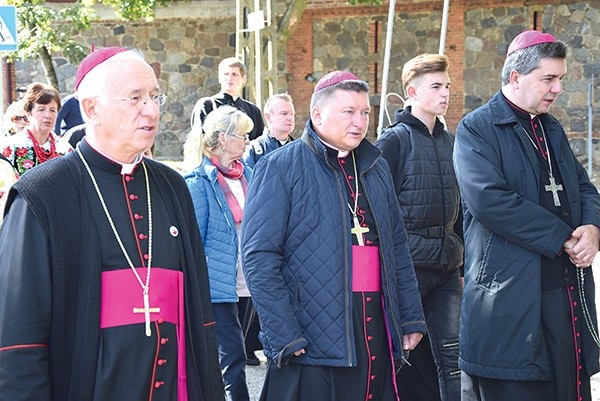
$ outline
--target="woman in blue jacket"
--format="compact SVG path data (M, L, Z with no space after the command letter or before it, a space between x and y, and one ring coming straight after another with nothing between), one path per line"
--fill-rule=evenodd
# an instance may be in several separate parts
M208 114L203 125L204 135L200 126L193 127L185 145L185 164L197 167L185 176L194 204L196 217L205 249L209 273L211 297L216 323L217 340L219 351L219 360L228 399L234 401L250 401L245 375L245 362L244 335L238 316L238 297L250 297L242 271L239 256L239 238L247 186L251 172L240 160L249 141L248 134L253 129L253 121L247 114L231 106L222 106Z

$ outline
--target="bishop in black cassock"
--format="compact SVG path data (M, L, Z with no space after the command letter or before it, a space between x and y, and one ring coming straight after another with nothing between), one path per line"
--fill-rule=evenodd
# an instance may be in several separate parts
M110 137L90 124L91 132L68 157L59 158L31 170L14 185L9 195L5 220L0 230L0 400L155 400L186 401L223 400L223 387L218 363L214 321L211 308L205 258L190 196L182 177L170 168L141 156L141 150L129 164L118 161L96 147L110 148L118 140L128 141L128 136ZM143 134L152 140L161 99L149 93L143 103L136 97L114 99L126 102L104 106L96 104L94 113L102 107L121 107L135 117L133 145ZM125 55L118 60L125 73L130 68L135 82L155 87L153 72L140 56ZM106 56L100 63L126 49L108 48L97 52Z

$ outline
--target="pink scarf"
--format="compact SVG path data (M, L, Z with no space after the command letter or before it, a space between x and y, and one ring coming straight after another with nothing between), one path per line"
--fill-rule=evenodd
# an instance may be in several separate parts
M223 192L236 224L242 223L243 210L229 186L225 178L226 177L230 179L237 179L241 182L245 198L247 191L247 182L243 174L244 168L243 164L238 160L234 162L234 166L231 168L221 165L217 157L212 156L210 160L213 165L217 168L217 180Z

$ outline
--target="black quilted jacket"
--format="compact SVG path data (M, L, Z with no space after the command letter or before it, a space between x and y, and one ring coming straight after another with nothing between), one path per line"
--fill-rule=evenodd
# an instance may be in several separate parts
M280 364L294 351L305 348L307 353L293 360L301 364L325 366L356 366L355 337L352 327L351 246L350 222L343 173L327 157L328 149L318 139L309 122L301 138L263 157L256 167L247 195L242 232L242 252L244 273L260 319L265 354ZM387 323L392 337L394 356L402 359L401 335L425 331L425 325L415 275L406 241L406 235L394 193L391 175L378 150L364 139L357 149L357 166L366 197L373 211L380 242L382 288L387 312Z
M427 268L453 270L462 266L463 260L462 227L457 223L460 219L460 194L453 166L452 156L454 139L452 135L444 129L443 124L437 119L432 136L421 121L412 115L409 107L397 113L395 124L385 130L377 141L376 146L383 152L383 156L390 166L398 199L408 235L408 241L415 268Z

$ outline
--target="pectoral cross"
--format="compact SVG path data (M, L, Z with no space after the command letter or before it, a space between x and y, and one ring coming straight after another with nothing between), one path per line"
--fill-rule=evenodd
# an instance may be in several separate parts
M351 229L351 233L352 235L356 235L359 246L364 246L364 241L363 234L369 232L370 230L366 227L362 227L359 222L358 218L356 214L353 214L353 228Z
M160 307L156 307L152 308L149 305L149 298L148 291L144 290L143 296L144 306L143 308L139 308L133 307L133 313L144 313L145 317L145 333L147 337L151 337L150 320L150 313L160 313Z
M545 191L550 192L552 192L553 196L554 204L557 207L561 206L560 200L558 194L558 192L563 190L563 186L560 184L557 185L555 179L552 175L550 175L549 180L549 185L545 185Z

